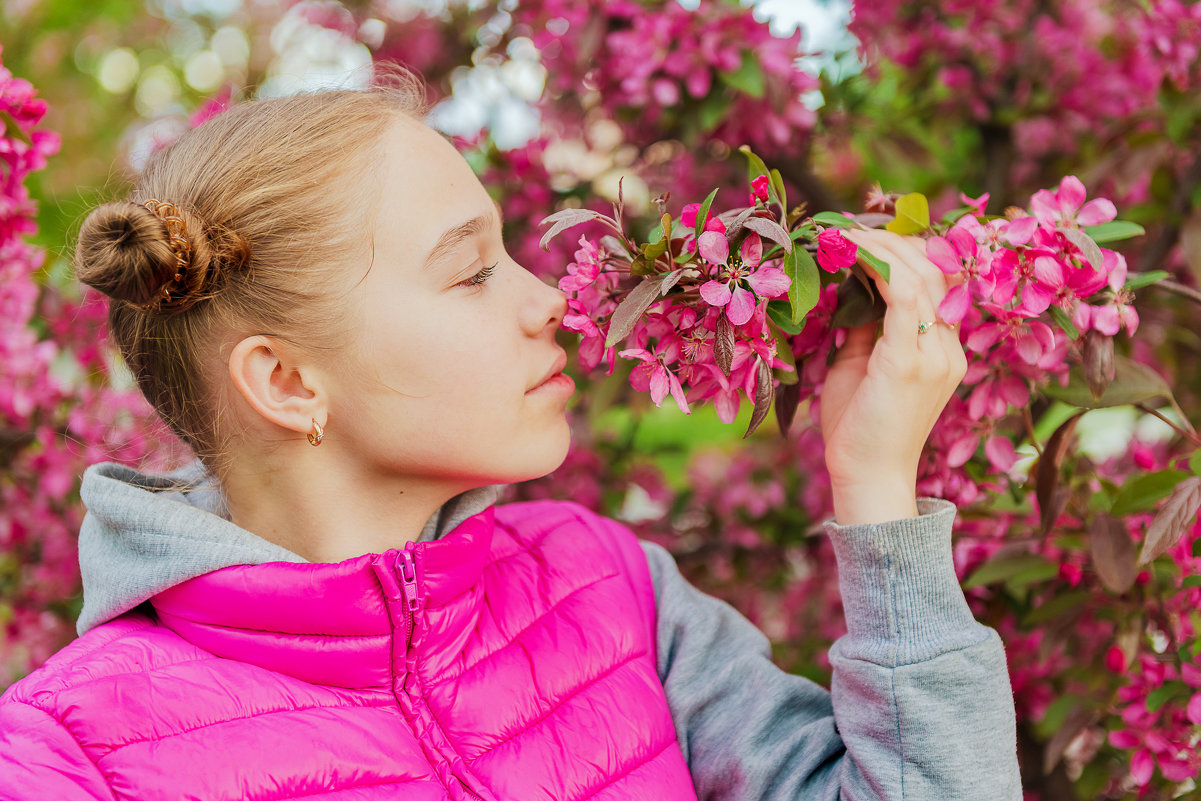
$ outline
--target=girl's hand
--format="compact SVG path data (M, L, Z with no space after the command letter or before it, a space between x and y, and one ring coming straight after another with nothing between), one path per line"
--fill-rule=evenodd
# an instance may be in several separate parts
M885 283L869 266L864 265L888 307L883 322L883 335L877 340L875 323L852 329L830 368L821 399L821 422L827 465L832 481L836 522L843 524L880 522L916 515L915 489L918 466L923 447L938 417L966 373L967 360L956 329L940 322L921 335L918 321L937 321L936 311L952 282L926 257L924 240L876 230L848 231L842 232L852 241L890 264L890 283Z

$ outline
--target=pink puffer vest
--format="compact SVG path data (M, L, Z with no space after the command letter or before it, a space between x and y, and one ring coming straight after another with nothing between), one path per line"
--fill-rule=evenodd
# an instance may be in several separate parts
M180 584L152 599L157 620L135 610L86 634L6 693L5 702L24 702L25 710L6 719L28 722L29 731L8 741L10 765L57 763L56 780L104 789L97 797L125 799L278 799L311 798L495 799L502 801L696 798L674 731L655 661L655 602L645 556L630 532L571 503L538 502L488 508L440 540L332 564L272 563L221 569Z

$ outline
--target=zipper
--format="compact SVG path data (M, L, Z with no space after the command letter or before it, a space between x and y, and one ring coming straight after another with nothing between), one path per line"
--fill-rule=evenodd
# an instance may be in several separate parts
M412 643L417 616L420 606L415 553L417 543L408 542L403 550L398 552L394 565L395 574L399 578L405 626L405 641L406 671L404 686L406 692L411 690L409 683L413 678L415 673L414 658L412 654ZM468 797L474 801L484 801L483 797L472 790L463 780L459 779L460 785Z
M398 554L396 566L401 582L402 596L404 604L406 656L411 648L417 611L419 605L416 564L412 549L415 543L409 542Z

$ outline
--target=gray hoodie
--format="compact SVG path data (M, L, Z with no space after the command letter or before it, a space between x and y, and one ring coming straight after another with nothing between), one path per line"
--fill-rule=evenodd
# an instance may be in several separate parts
M947 501L918 499L920 517L875 525L840 526L828 521L824 526L834 545L848 632L829 651L834 671L831 691L774 667L767 638L729 605L702 593L683 580L670 554L658 545L643 543L656 591L658 671L699 798L708 801L788 801L828 799L1020 800L1014 709L1003 649L996 632L974 621L954 574L950 546L955 507ZM305 559L231 523L219 488L196 462L166 476L150 476L110 462L88 468L80 491L88 511L79 537L85 602L77 628L80 634L191 578L226 566ZM428 520L420 539L436 539L495 501L497 487L485 487L453 498Z

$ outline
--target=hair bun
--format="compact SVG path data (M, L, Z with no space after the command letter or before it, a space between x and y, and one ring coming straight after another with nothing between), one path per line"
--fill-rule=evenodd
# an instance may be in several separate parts
M131 201L118 201L101 205L89 215L81 227L75 258L78 279L112 298L151 310L183 311L204 296L203 288L213 265L212 254L203 227L195 216L170 204L151 200L142 205Z

